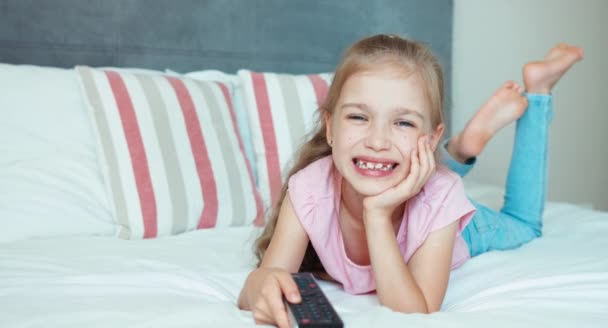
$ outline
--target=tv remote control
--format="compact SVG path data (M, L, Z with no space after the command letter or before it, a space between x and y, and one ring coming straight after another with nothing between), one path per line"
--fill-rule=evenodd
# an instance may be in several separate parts
M305 272L292 274L297 285L301 296L301 303L293 304L284 299L288 311L290 320L292 327L307 327L342 328L344 324L322 290L318 285L312 273Z

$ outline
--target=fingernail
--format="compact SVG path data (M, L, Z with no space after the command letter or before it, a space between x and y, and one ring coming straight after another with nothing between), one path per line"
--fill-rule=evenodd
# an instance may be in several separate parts
M290 294L290 300L293 302L299 302L300 300L299 294L295 292L294 292Z

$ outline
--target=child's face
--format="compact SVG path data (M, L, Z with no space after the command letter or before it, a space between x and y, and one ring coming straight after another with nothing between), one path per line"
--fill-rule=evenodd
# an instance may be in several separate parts
M332 141L334 163L345 180L360 194L366 196L378 194L402 181L409 173L411 151L417 148L417 142L420 136L427 135L431 132L430 119L430 105L423 91L423 84L416 75L403 76L387 70L359 72L348 78L343 87L333 115L327 118L328 139Z

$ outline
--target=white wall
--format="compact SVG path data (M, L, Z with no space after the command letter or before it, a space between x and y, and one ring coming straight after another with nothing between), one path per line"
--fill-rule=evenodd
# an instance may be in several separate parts
M453 60L453 98L452 133L461 129L476 110L494 91L503 82L509 79L522 83L521 66L528 61L541 59L552 46L561 41L584 47L585 59L573 67L554 89L554 118L550 132L549 150L548 201L565 201L591 205L599 209L608 210L608 1L604 0L455 0ZM513 124L501 132L491 141L468 178L472 181L504 185L512 148L514 129Z

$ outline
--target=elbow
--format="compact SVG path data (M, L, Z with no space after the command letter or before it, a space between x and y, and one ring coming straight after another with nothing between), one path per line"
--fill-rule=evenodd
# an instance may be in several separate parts
M427 300L425 296L422 292L416 293L394 293L388 294L379 292L378 297L379 303L384 306L395 312L410 314L414 313L429 314L440 311L442 301Z
M389 307L391 310L397 312L405 314L428 314L433 313L427 309L429 308L425 308L419 307L421 308L401 307L394 307L396 308Z
M432 314L430 313L440 312L440 306L428 306L427 304L427 310L426 314Z
M400 302L402 303L383 304L381 305L385 306L391 310L397 312L407 314L419 313L422 314L429 314L438 311L438 309L434 311L424 302L417 302L414 304L410 303L406 303Z

